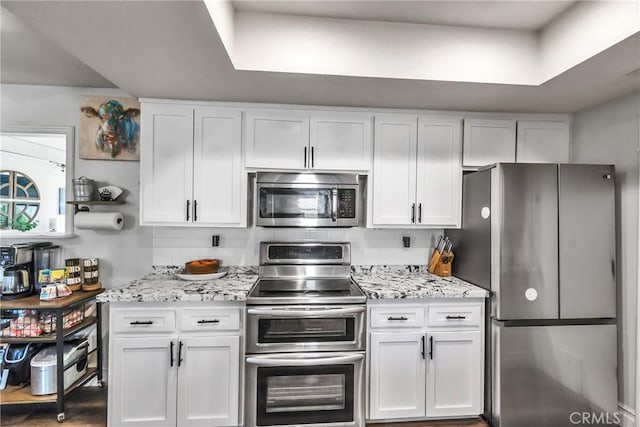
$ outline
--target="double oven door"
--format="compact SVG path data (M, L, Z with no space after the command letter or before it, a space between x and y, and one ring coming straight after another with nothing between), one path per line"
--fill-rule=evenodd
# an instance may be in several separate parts
M340 306L287 305L281 306L255 306L247 308L246 407L246 426L364 426L363 388L364 384L365 334L364 324L365 305Z

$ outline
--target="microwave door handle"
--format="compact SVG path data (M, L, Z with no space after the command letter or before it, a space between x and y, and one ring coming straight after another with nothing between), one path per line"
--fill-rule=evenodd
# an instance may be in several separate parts
M304 310L285 310L257 309L251 308L247 310L247 314L262 315L270 315L282 317L325 317L337 315L344 315L361 313L365 311L366 307L349 307L351 308Z
M260 358L250 357L246 359L246 363L261 366L307 366L330 365L336 365L355 362L365 359L363 354L357 354L355 355L351 355L334 357L318 358L305 358L297 359L275 358Z
M337 222L338 212L338 189L333 187L332 192L332 212L331 214L332 222Z

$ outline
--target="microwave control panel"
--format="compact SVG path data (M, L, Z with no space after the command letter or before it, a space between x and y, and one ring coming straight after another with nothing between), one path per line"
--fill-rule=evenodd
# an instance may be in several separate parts
M356 189L338 189L338 218L355 218L356 214Z

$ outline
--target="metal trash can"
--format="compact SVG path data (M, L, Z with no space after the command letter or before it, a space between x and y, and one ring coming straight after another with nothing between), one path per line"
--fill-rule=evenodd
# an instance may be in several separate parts
M95 200L95 185L94 180L88 178L84 176L72 179L73 184L74 198L75 201L90 201Z

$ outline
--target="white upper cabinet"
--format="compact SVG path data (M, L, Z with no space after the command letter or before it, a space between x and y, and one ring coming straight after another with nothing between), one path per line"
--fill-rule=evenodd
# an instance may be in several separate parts
M462 177L461 158L461 119L426 116L377 115L375 119L374 154L372 181L370 227L427 227L460 226L461 181Z
M516 158L516 120L490 119L465 119L464 126L464 145L463 166L472 167L478 167L500 162L515 162Z
M412 209L415 211L417 120L416 116L393 115L377 115L375 119L375 133L372 184L372 225L411 225Z
M569 154L570 134L568 122L538 121L518 121L517 126L517 162L528 163L546 162L565 163L569 163Z
M192 199L193 149L193 107L170 104L143 104L141 110L141 157L140 162L141 224L155 223L180 224L186 221L187 204Z
M213 107L194 107L175 104L144 103L142 107L141 136L142 141L141 166L141 225L188 225L245 227L246 223L247 178L243 168L241 130L241 112L237 109Z
M319 170L368 171L371 165L372 145L372 114L367 114L344 112L311 112L310 117L310 145L309 158L307 164L310 168Z
M246 167L255 168L287 169L296 170L308 168L309 148L309 113L290 110L247 110L245 114Z
M194 172L193 177L194 187L193 194L194 212L193 221L201 224L244 226L246 221L247 187L247 175L244 171L242 160L241 139L241 111L234 109L207 107L199 107L195 110L194 147Z
M246 167L257 169L340 171L366 171L370 169L372 142L372 114L344 112L311 112L287 110L247 110L245 118L245 133L247 152Z
M461 145L462 137L462 125L460 119L456 119L429 117L420 117L418 123L417 180L417 201L418 205L417 222L424 225L460 226L461 210L462 174L461 163L462 149Z

